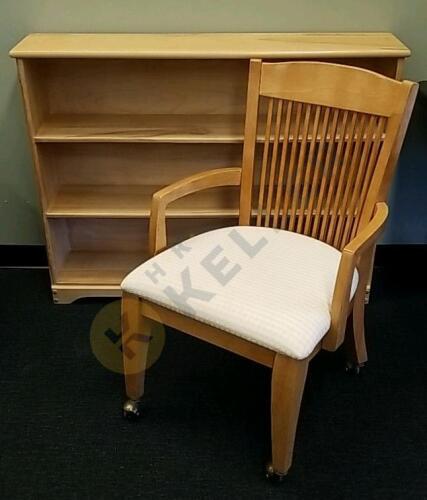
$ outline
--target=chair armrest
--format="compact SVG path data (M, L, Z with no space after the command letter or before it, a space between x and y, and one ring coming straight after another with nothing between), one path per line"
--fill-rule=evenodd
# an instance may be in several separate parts
M168 204L178 199L201 190L223 186L239 186L241 179L241 167L229 167L216 169L199 173L193 175L178 181L160 190L153 194L149 230L149 243L151 256L163 250L167 246L166 225L166 208Z
M349 309L350 297L354 271L357 265L366 258L370 261L373 249L385 225L386 220L388 216L388 205L384 202L380 202L376 204L374 216L366 226L343 249L338 271L332 302L331 313L331 326L329 331L322 343L322 347L327 350L336 350L344 339L345 330ZM366 286L368 270L366 265L363 265L363 272L359 272L359 279L358 288Z
M343 249L343 253L359 256L375 244L385 226L389 211L387 204L384 202L380 202L376 204L374 216L371 220L356 237L347 244Z

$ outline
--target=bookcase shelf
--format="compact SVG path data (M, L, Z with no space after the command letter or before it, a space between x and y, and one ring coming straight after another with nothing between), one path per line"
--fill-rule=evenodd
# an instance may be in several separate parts
M89 115L79 114L59 114L49 116L42 122L35 135L35 142L108 142L141 143L153 142L168 143L243 143L244 115L185 115L173 114L131 115L93 114Z
M250 58L281 61L292 60L320 60L363 67L400 79L404 60L410 52L398 39L389 33L269 34L229 34L175 34L171 35L107 34L35 34L25 37L10 53L17 61L43 214L53 291L55 302L68 303L85 296L116 296L120 294L120 282L129 271L148 258L148 223L152 194L160 188L186 176L213 168L241 166L248 71ZM211 189L188 196L171 204L167 210L169 243L173 244L204 231L237 223L239 191L232 187ZM257 158L261 159L261 150L264 130L259 130ZM267 112L261 99L260 114ZM304 139L291 134L290 141ZM330 135L327 140L337 140L339 136Z
M77 283L83 285L118 285L129 271L148 258L148 251L142 252L110 251L112 252L98 251L70 251L66 256L62 265L57 272L56 283L61 284L70 284Z
M92 217L101 218L148 218L150 213L152 194L162 186L140 185L142 186L126 185L115 186L111 185L90 186L86 185L68 185L59 190L45 212L48 218ZM172 204L167 211L167 216L172 218L217 217L236 217L238 213L238 193L237 189L224 188L220 189L214 189L186 197Z

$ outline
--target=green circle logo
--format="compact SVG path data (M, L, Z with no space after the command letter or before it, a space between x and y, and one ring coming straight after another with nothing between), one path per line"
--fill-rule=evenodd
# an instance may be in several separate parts
M123 345L121 327L121 301L117 300L106 305L97 313L91 325L90 334L91 349L96 358L104 367L113 372L123 374L123 357L125 356L130 360L136 357L139 348L138 343L149 343L147 356L146 369L150 368L159 358L164 347L165 341L165 330L163 324L148 320L150 325L149 333L142 333L136 332L128 338L125 345ZM134 370L139 371L137 365ZM126 318L122 319L126 322Z

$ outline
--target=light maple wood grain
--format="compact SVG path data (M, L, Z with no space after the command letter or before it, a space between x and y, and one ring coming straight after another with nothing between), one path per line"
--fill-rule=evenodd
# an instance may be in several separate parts
M271 367L275 356L274 352L264 347L257 345L216 328L150 302L151 301L143 301L142 308L142 315L161 323L166 324L176 329L187 333L192 336L199 338L212 344L238 354L266 366Z
M70 285L52 284L52 292L54 303L61 304L70 304L76 300L82 298L101 297L114 298L118 298L122 296L120 285L99 285L101 284L91 285L87 284L81 285Z
M332 57L409 57L410 51L403 43L390 33L212 33L142 34L109 34L105 33L95 34L36 33L27 36L10 51L10 56L18 58L182 58L249 58L253 57L272 58Z
M284 64L278 63L264 63L260 84L260 95L324 106L340 108L363 113L386 116L390 116L394 113L401 113L401 87L400 82L367 70L361 70L355 73L353 67L335 64L327 64L314 61L300 62ZM307 80L307 74L311 76L312 80ZM351 90L347 89L350 84Z
M123 363L126 385L126 391L133 400L137 400L143 395L146 370L147 357L148 353L151 329L150 320L141 314L142 307L139 298L131 294L124 292L122 296L121 309L121 321L122 341ZM132 355L128 355L131 348Z
M292 463L292 457L300 408L309 364L309 360L296 360L276 353L272 370L271 395L271 432L272 454L272 463L275 473L282 475L286 475Z

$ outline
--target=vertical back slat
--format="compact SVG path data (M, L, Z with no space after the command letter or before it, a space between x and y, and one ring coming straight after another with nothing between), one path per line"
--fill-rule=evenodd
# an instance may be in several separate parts
M281 222L281 228L284 229L286 225L287 218L291 195L292 185L294 175L295 171L295 162L297 154L298 144L298 140L301 120L302 108L302 103L298 102L296 106L296 112L295 123L293 133L293 139L290 156L288 170L286 178L285 189L285 193L283 203L282 215Z
M271 130L273 111L274 99L269 99L268 103L268 107L265 130L264 147L261 168L259 190L258 207L256 225L260 226L262 222L263 208L264 202L264 198L266 186L266 180L268 164L269 152L270 146Z
M379 155L381 151L382 141L382 137L384 133L387 121L385 117L378 117L377 125L373 139L373 142L367 167L365 177L358 204L357 205L357 215L353 227L352 236L355 236L359 224L369 188L374 169Z
M270 173L268 185L268 191L266 207L265 212L265 219L264 223L265 227L270 227L270 222L271 210L273 199L273 194L275 186L276 168L279 146L282 120L283 100L279 100L276 113L276 119L274 137L272 156L270 169Z
M345 138L348 116L349 112L346 110L342 113L342 119L337 138L336 136L331 134L329 143L328 154L331 154L330 162L333 156L333 164L329 180L326 176L326 172L324 172L322 183L323 184L329 183L326 197L325 204L322 203L319 207L319 211L322 211L321 223L319 233L319 239L323 241L325 240L327 226L329 221L332 196L336 189L336 185L338 174L338 167L340 163L342 153L345 142ZM337 140L337 145L334 144Z
M327 144L327 136L328 128L330 125L329 119L331 112L331 108L326 108L324 112L321 133L317 156L315 164L312 185L310 191L307 217L305 222L304 231L304 235L311 235L311 219L313 216L313 234L316 234L317 228L320 218L320 210L319 205L322 201L323 192L325 187L325 182L321 183L320 187L317 185L322 177L322 166L325 171L328 167L328 160L323 166L322 163L324 152L325 144ZM332 123L333 135L335 132L339 111L334 109ZM334 141L329 141L327 148L327 159L330 158L329 150ZM318 200L318 204L315 206L316 196Z
M337 183L335 192L333 192L331 198L333 201L331 208L331 215L325 227L327 231L324 236L325 240L328 244L332 244L336 222L345 211L345 207L341 205L342 196L344 191L352 156L353 148L353 141L357 120L357 113L353 112L352 111L350 125L348 131L345 135L344 140L344 154L342 162L337 169L338 182Z
M342 248L349 240L350 233L357 214L355 212L357 201L361 193L361 189L363 186L363 180L365 177L369 156L369 152L371 148L375 122L375 115L370 115L368 125L364 134L362 147L363 151L361 155L360 160L357 166L357 176L353 187L348 209L349 215L346 221L341 241L339 247Z
M299 150L299 155L296 174L295 185L292 200L290 219L289 221L288 230L294 231L295 222L297 219L297 212L300 200L301 182L303 178L306 166L306 148L309 129L309 123L311 111L311 105L307 104L305 109L305 113L302 131L302 135L301 144ZM300 212L299 216L303 219L303 214Z
M355 135L350 138L350 136L348 145L352 147L351 156L349 163L348 171L343 173L343 185L344 191L342 200L337 201L342 210L336 221L336 228L332 227L331 230L331 238L330 240L335 247L340 247L340 239L343 225L348 217L352 217L349 211L349 200L350 192L354 187L355 178L359 167L358 163L360 160L361 150L363 143L363 137L365 133L366 114L360 115L360 114L356 116L356 122Z
M304 222L309 216L308 212L305 216L306 207L308 199L309 188L311 184L311 175L313 164L314 154L316 147L317 138L320 114L321 110L321 106L315 106L315 113L312 132L312 137L310 143L309 151L307 160L306 171L305 176L303 182L303 189L300 207L300 214L296 231L299 233L301 233L303 229Z
M289 147L289 138L293 105L293 101L288 101L286 108L286 113L283 137L283 142L280 161L278 177L278 183L275 204L273 218L273 227L277 228L280 215L280 209L282 198L284 177L286 161L288 153Z

